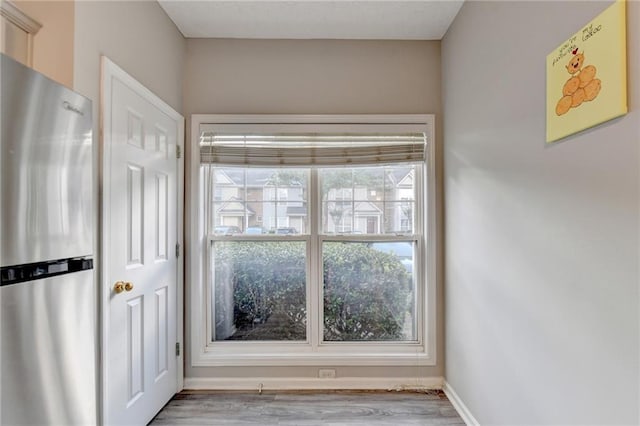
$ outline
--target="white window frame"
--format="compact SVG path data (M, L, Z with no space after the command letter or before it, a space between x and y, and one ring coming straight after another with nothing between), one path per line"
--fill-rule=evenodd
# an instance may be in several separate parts
M436 366L436 245L437 237L436 214L435 133L435 115L233 115L193 114L191 118L190 169L190 186L187 196L189 240L187 279L189 291L191 365L195 367L221 366ZM206 281L206 263L203 255L211 241L204 233L204 190L200 183L200 163L199 140L202 125L223 126L226 131L233 129L239 133L248 125L263 125L266 132L284 131L292 125L307 131L346 132L356 129L362 130L363 125L374 127L381 125L398 132L425 132L427 139L427 149L422 178L422 193L417 194L416 204L424 206L423 230L418 230L423 239L417 244L416 259L423 259L425 265L416 279L425 283L416 287L419 296L417 322L418 338L416 342L337 342L323 343L310 332L311 322L321 320L320 304L310 302L321 296L312 292L311 286L307 284L307 342L276 342L246 341L211 342L210 289ZM284 241L302 240L307 242L308 251L311 237L321 240L316 246L320 248L322 240L334 241L334 236L317 235L281 236ZM307 283L320 267L314 256L309 257L307 271ZM339 239L358 241L358 236L345 236ZM309 188L317 188L316 182L309 182ZM380 234L380 241L386 237Z

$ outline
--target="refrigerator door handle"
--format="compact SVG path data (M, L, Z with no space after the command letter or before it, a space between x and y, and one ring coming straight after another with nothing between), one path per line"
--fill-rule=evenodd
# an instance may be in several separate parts
M93 269L93 259L90 257L78 257L80 258L59 259L51 261L30 263L21 265L6 266L0 267L0 286L11 285L77 272Z

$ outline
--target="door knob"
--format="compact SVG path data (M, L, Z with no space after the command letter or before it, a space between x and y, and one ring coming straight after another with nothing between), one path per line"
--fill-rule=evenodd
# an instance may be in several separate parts
M124 289L128 292L132 290L134 286L133 285L131 282L126 282L124 285Z
M121 281L117 281L119 282L116 282L113 288L114 292L118 294L124 291L125 289L125 283Z

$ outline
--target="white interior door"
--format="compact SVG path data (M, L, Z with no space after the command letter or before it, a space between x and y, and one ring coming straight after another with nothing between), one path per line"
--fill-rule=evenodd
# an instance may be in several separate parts
M103 124L103 215L102 219L103 257L102 267L103 303L103 412L105 424L114 425L132 424L145 425L179 389L179 368L177 304L180 260L177 248L181 217L178 206L180 163L177 147L181 144L183 118L109 60L104 57L102 102Z

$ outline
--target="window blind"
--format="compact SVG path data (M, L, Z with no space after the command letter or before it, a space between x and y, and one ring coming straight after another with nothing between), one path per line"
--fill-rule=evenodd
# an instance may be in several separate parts
M200 160L202 164L211 163L226 165L259 166L292 166L323 166L377 164L424 161L427 141L424 133L383 134L225 134L204 131L200 135Z

